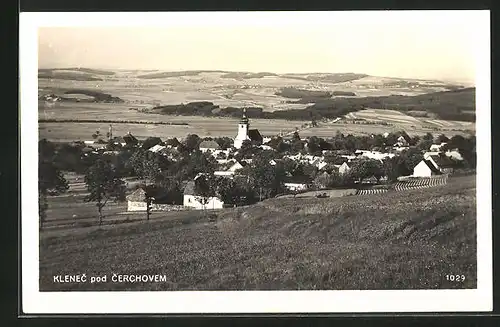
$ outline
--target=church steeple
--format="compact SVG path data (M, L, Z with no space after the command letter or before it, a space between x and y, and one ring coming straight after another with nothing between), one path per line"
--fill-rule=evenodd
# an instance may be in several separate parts
M241 148L242 145L245 140L249 140L250 139L248 135L249 131L249 120L246 115L246 108L243 109L242 117L238 125L238 133L234 141L234 147L238 149Z
M246 108L243 108L243 112L242 117L240 121L240 124L247 124L248 126L249 122L249 121L246 115Z

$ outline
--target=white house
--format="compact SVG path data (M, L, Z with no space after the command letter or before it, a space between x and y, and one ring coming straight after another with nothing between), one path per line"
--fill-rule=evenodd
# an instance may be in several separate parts
M285 178L284 184L285 188L286 188L291 191L303 191L308 189L311 182L308 178L301 176L289 176Z
M215 171L214 174L216 176L230 177L234 176L235 172L233 171L229 171L229 170L227 171Z
M224 206L224 202L217 197L210 197L205 200L207 200L206 204L202 203L203 198L196 194L195 189L195 181L189 181L184 189L183 202L184 207L192 208L196 210L211 209L222 209Z
M158 190L152 190L154 195L152 200L151 207L151 211L176 211L183 210L183 206L179 203L179 204L168 203L168 199L165 195L161 190L157 189ZM127 211L146 211L147 207L145 195L145 191L143 188L139 188L126 197L127 201Z
M284 183L284 185L288 190L293 191L302 191L307 190L308 186L306 183L292 182L288 182L290 183Z
M316 167L320 170L321 170L327 166L328 164L325 162L321 160L318 163L317 161Z
M362 154L362 156L372 159L378 160L382 160L386 158L391 158L395 156L395 154L391 153L384 153L377 151L364 151Z
M408 146L409 144L407 139L402 135L400 136L399 136L395 145L393 146L400 146L398 147Z
M344 162L338 169L339 169L339 173L341 174L345 174L351 169L347 163L348 162Z
M432 144L429 149L429 151L439 152L443 146L447 144L446 142L442 142L441 144Z
M423 159L425 160L420 161L414 168L413 172L413 176L418 177L429 177L440 174L440 171L435 167L433 163L428 160Z
M234 173L235 172L245 167L248 164L244 161L240 162L236 162L227 170Z
M150 151L154 153L158 153L160 151L167 148L165 147L167 146L165 146L158 144L152 147L147 150Z

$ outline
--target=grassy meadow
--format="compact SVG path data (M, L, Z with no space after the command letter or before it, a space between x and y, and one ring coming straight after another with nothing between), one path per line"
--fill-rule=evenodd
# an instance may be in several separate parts
M450 177L446 185L426 189L395 192L390 198L386 194L320 199L270 199L252 206L218 210L216 221L210 221L200 212L162 213L148 221L130 221L119 224L75 228L49 229L40 233L40 291L83 290L285 290L314 289L318 290L431 289L476 288L476 189L475 176ZM157 283L113 283L109 281L112 273L133 275L152 274L166 275L168 281ZM96 276L109 275L107 283L53 283L53 275L84 274ZM446 281L445 274L465 274L466 280L460 283Z

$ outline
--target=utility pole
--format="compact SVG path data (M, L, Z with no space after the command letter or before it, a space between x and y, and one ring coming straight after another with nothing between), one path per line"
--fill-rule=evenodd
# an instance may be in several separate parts
M112 124L110 124L109 127L109 140L112 140Z

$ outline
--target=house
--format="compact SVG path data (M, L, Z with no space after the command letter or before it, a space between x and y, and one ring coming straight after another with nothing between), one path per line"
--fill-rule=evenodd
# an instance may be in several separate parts
M233 172L233 173L245 167L248 163L245 161L238 161L234 163L228 170L229 171Z
M170 194L161 188L155 187L148 187L148 190L152 195L151 211L173 211L182 210L181 199L178 194ZM146 211L147 207L146 200L146 192L145 188L141 187L126 197L127 203L127 211Z
M372 159L378 160L382 160L386 158L391 158L395 156L395 154L391 153L384 153L377 151L366 151L362 153L362 156Z
M138 144L138 140L129 132L127 134L122 137L115 137L111 139L112 143L116 145L127 146L125 145L134 146Z
M348 162L345 162L341 165L340 165L338 169L340 174L345 174L351 169L347 163Z
M407 146L394 146L393 149L398 152L401 152L409 149L409 147Z
M430 155L427 160L431 162L434 166L438 170L443 173L449 173L453 172L453 168L455 167L455 163L450 158L445 155L441 154L442 155Z
M433 163L429 160L423 159L425 160L422 160L414 167L413 172L413 176L418 177L430 177L435 175L439 175L441 172L435 167Z
M129 132L124 136L123 137L124 142L125 140L126 145L134 146L138 144L138 139Z
M269 150L273 151L275 150L271 147L267 145L260 145L259 147L263 150Z
M324 168L328 165L327 163L321 160L316 163L316 168L317 166L318 170L322 170Z
M286 188L291 191L303 191L308 189L311 182L307 177L303 176L290 176L285 178L284 184L285 188Z
M435 155L439 156L441 154L440 152L432 151L428 151L423 154L424 159L428 159L430 156Z
M165 146L158 144L152 147L147 150L154 153L158 153L163 150L166 149L166 146Z
M409 146L409 140L402 135L397 138L397 141L394 145L394 146L403 147Z
M215 171L214 174L215 176L230 177L234 176L235 172L233 171L227 170L229 171Z
M429 151L439 152L443 146L447 144L448 143L444 142L440 144L432 144L429 149Z
M216 150L220 149L220 145L216 142L212 140L205 140L200 143L199 148L201 152L205 152L210 151L212 152Z
M362 184L377 184L378 182L377 178L375 176L371 176L362 180Z
M211 209L222 209L224 206L224 202L220 198L216 197L210 197L206 198L206 202L204 203L204 198L198 195L196 191L196 181L189 181L186 185L184 189L183 202L184 207L191 208L196 210Z

